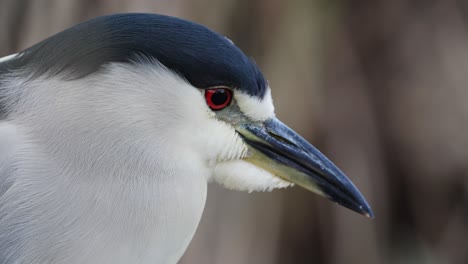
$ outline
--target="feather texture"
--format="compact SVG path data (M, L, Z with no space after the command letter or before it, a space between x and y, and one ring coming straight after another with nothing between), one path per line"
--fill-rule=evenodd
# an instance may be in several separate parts
M230 124L219 120L206 104L202 90L195 88L177 74L155 61L141 61L134 64L114 63L107 65L100 73L74 80L65 80L59 77L30 79L19 71L3 79L1 85L6 103L11 102L8 118L0 126L1 167L0 188L0 263L175 263L186 249L196 229L204 207L208 180L213 179L228 187L241 190L266 190L285 185L264 170L257 179L255 173L262 169L245 171L245 163L229 163L230 160L239 160L246 155L246 146ZM241 96L235 100L251 100L243 105L255 104L258 100L249 96Z

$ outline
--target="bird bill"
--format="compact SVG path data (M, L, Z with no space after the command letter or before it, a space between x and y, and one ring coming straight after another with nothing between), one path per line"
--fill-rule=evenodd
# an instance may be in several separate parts
M275 118L263 122L240 124L236 130L243 138L249 147L249 153L245 160L287 181L291 182L317 194L324 196L339 204L368 217L373 217L373 213L364 197L348 178L326 157L318 150L294 131Z

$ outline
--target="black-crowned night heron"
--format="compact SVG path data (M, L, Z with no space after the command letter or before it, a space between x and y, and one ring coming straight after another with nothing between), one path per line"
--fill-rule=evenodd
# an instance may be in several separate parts
M22 52L1 59L0 68L0 263L176 263L186 249L198 225L205 203L208 181L215 181L228 188L247 191L264 191L296 184L326 197L364 215L371 216L372 212L362 195L338 168L316 149L275 117L269 86L257 66L228 39L200 25L172 17L148 14L120 14L102 17L77 25L45 40Z

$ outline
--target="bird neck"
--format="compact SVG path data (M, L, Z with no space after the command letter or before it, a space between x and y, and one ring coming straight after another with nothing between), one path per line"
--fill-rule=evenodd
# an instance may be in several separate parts
M33 260L37 260L34 255L44 255L44 262L48 262L43 252L50 252L57 259L63 259L65 263L135 263L136 259L159 263L174 263L181 257L192 237L200 220L206 198L208 170L203 161L189 149L171 146L166 132L158 129L170 123L154 123L148 114L161 109L146 109L148 104L143 97L130 98L107 86L91 87L95 82L91 79L68 82L56 79L31 81L23 89L22 100L10 117L24 140L16 157L18 168L15 186L20 194L15 202L20 208L26 208L27 212L11 218L8 225L21 227L15 234L30 252L25 253ZM27 227L20 225L21 220L30 223Z

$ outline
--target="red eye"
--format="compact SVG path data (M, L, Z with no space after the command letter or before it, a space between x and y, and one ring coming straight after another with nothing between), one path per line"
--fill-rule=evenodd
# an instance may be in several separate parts
M215 88L213 89L209 89L205 90L205 95L206 101L209 107L213 110L220 110L228 106L231 101L232 95L232 91L226 88Z

